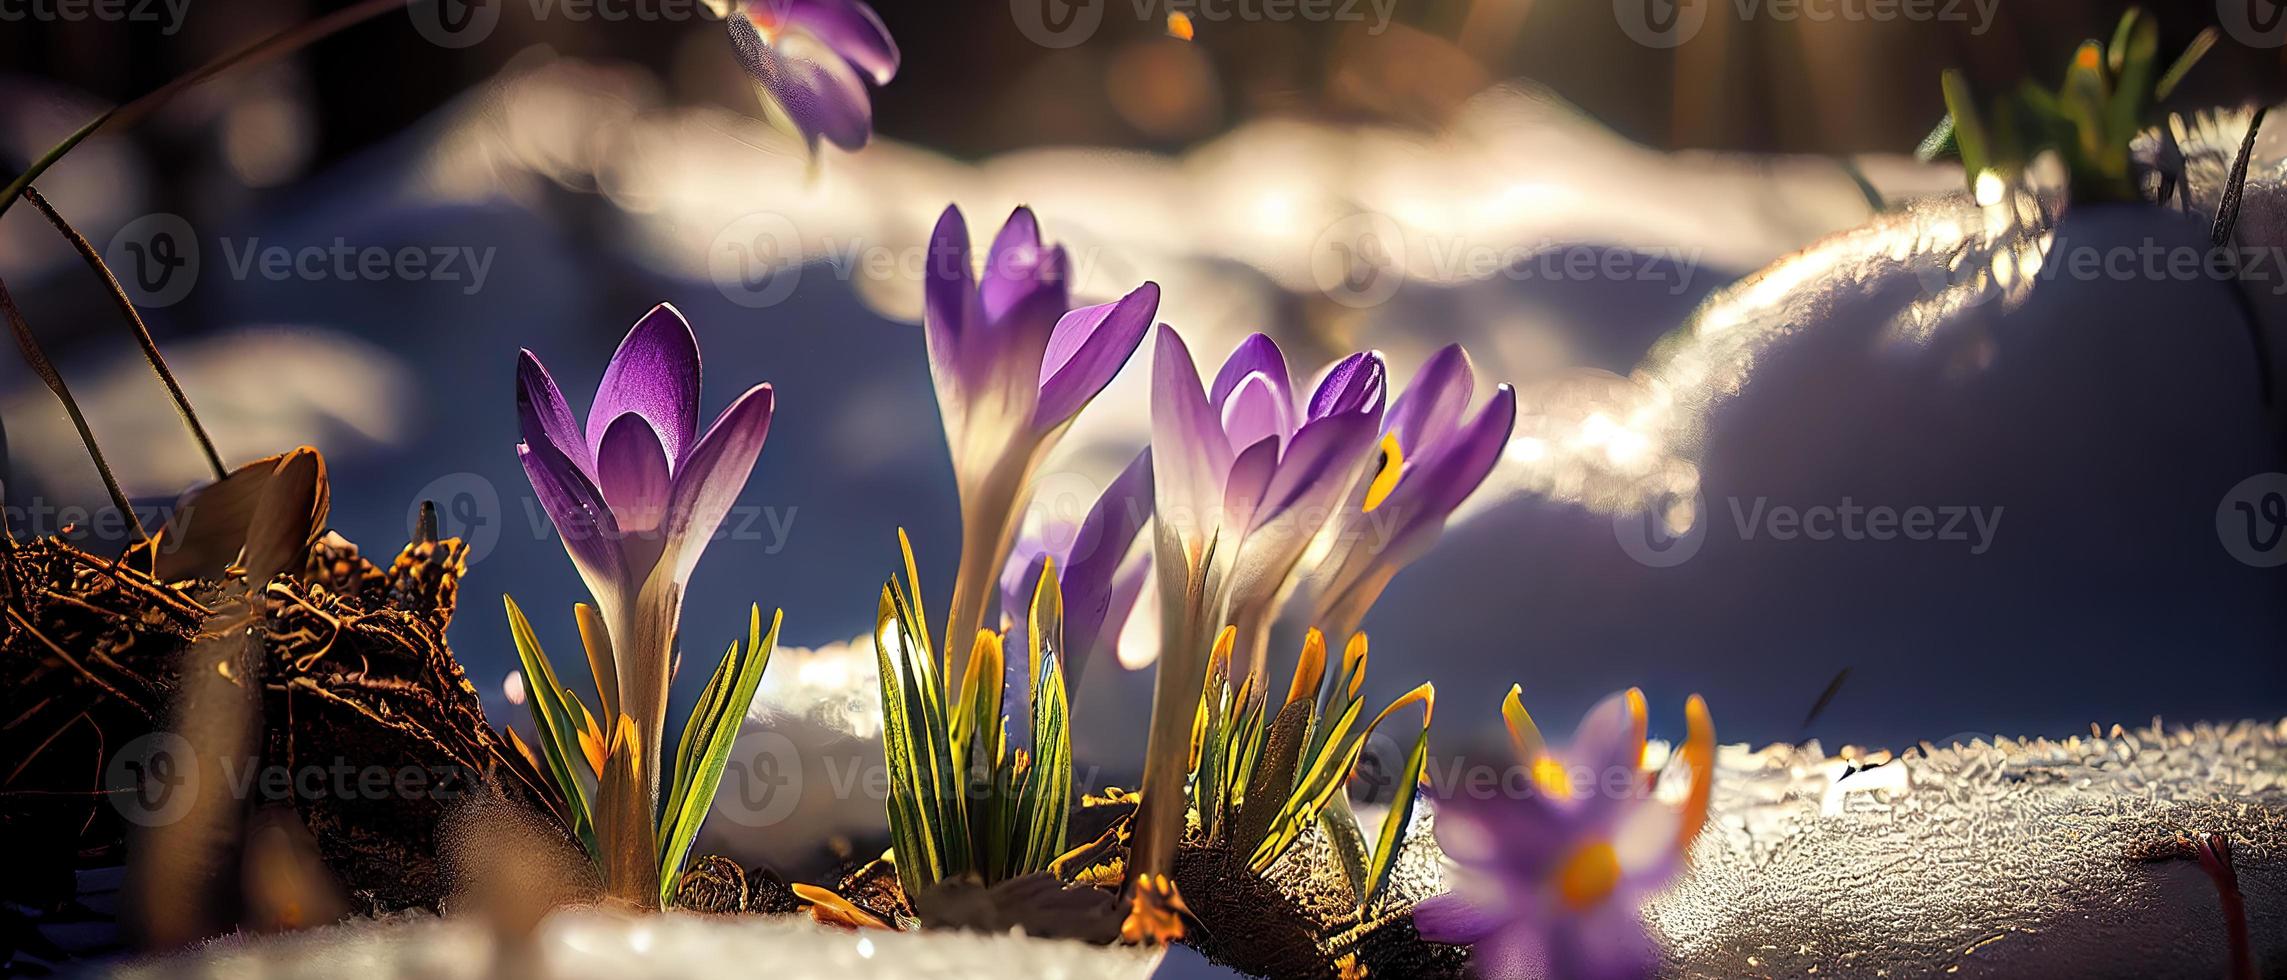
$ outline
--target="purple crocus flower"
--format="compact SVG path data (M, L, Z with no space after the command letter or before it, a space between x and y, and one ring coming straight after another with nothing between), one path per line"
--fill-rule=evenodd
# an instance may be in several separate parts
M661 303L633 325L604 373L582 428L553 380L532 351L521 352L518 369L519 459L592 596L609 636L619 712L633 719L654 799L669 680L682 594L704 549L744 486L765 440L773 409L773 388L763 383L746 390L701 435L698 431L701 360L692 330L673 306Z
M1492 473L1513 430L1516 412L1515 390L1503 383L1473 417L1465 417L1473 396L1474 374L1469 355L1457 344L1444 347L1426 361L1392 406L1384 422L1377 472L1356 492L1334 527L1334 550L1325 561L1313 622L1333 636L1350 636L1396 573L1431 549L1452 513Z
M1153 366L1154 557L1160 614L1160 648L1137 834L1131 866L1144 875L1167 875L1184 825L1184 782L1192 717L1214 636L1225 624L1237 624L1244 654L1233 658L1233 671L1263 672L1266 636L1272 612L1304 550L1356 483L1380 425L1384 404L1384 365L1379 353L1352 354L1327 370L1309 400L1297 409L1283 352L1265 335L1249 336L1226 361L1210 386L1203 387L1191 355L1178 334L1163 326L1159 331Z
M1362 475L1383 416L1386 368L1379 352L1354 353L1327 369L1309 400L1297 407L1284 354L1273 340L1259 333L1242 340L1204 390L1181 338L1162 328L1155 365L1153 447L1162 463L1157 484L1158 518L1180 548L1160 551L1163 581L1201 568L1211 551L1231 563L1221 584L1227 608L1204 607L1214 629L1231 622L1241 630L1234 668L1260 669L1268 623L1295 567L1312 538L1336 515Z
M967 228L958 207L947 207L933 230L926 268L924 324L931 369L959 493L964 542L944 639L950 662L964 656L996 597L996 581L1011 551L1034 472L1077 414L1111 381L1139 345L1157 312L1160 287L1148 281L1115 302L1072 310L1068 282L1069 261L1063 247L1045 245L1031 210L1016 208L990 245L981 279L974 274Z
M723 13L739 61L759 87L766 104L794 128L814 152L821 138L851 152L863 147L871 137L872 115L867 83L886 85L896 73L901 55L876 12L859 0L714 0L718 11Z
M1681 805L1662 803L1653 791L1657 774L1644 771L1646 712L1643 695L1635 689L1605 698L1584 717L1569 748L1560 753L1546 746L1513 687L1503 708L1530 791L1481 794L1460 792L1436 805L1438 843L1457 868L1452 891L1415 906L1415 927L1426 940L1473 946L1472 962L1478 976L1491 980L1630 980L1652 976L1660 960L1642 922L1641 904L1679 874L1708 811L1715 749L1713 725L1703 701L1695 695L1686 704L1688 736L1678 752L1690 774Z
M1035 508L1047 515L1042 527L1019 538L1001 575L1001 613L1010 649L1021 649L1032 598L1045 566L1053 559L1062 595L1065 650L1060 652L1068 688L1076 690L1089 663L1115 649L1119 633L1133 610L1150 568L1150 552L1131 547L1151 513L1153 478L1150 451L1140 453L1104 491L1080 520L1069 519L1070 508L1035 501Z

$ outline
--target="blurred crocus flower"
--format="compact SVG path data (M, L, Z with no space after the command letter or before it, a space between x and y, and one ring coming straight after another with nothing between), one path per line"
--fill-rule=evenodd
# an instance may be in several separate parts
M963 526L963 544L944 641L948 650L965 653L994 602L996 581L1013 547L1034 472L1076 415L1112 380L1140 344L1158 310L1159 286L1148 281L1114 303L1070 309L1069 260L1063 247L1045 245L1031 210L1018 207L990 246L981 279L973 271L967 226L957 207L947 207L934 229L925 268L925 332L932 374L958 488Z
M1047 563L1053 560L1062 589L1063 633L1068 648L1061 652L1068 686L1076 690L1088 664L1114 650L1121 630L1135 606L1150 568L1150 552L1131 547L1152 510L1153 478L1150 453L1148 449L1136 457L1090 506L1084 516L1074 519L1073 512L1086 501L1033 500L1033 510L1045 516L1040 527L1019 537L1000 578L1002 619L1011 649L1021 648L1033 592Z
M1642 922L1642 902L1675 879L1708 812L1715 751L1713 724L1703 701L1694 695L1687 703L1687 737L1678 753L1690 776L1678 802L1663 801L1656 773L1644 771L1646 711L1643 695L1634 689L1604 699L1583 718L1570 745L1560 753L1547 747L1513 687L1502 709L1527 779L1502 783L1529 786L1529 791L1460 792L1436 805L1438 843L1456 867L1452 892L1421 902L1414 910L1415 927L1426 940L1473 946L1472 961L1478 976L1492 980L1548 977L1566 980L1618 980L1651 977L1660 960Z
M726 22L738 59L759 87L766 105L792 126L814 150L821 138L845 150L859 150L869 141L873 127L868 83L885 86L895 74L901 60L896 44L873 9L857 0L709 0Z
M633 325L603 375L583 429L547 371L530 350L521 352L518 369L519 456L529 479L593 597L605 631L609 664L595 664L609 713L631 717L654 799L671 664L683 591L706 546L743 488L763 445L773 411L772 386L763 383L746 390L701 435L698 431L701 364L694 334L674 307L661 303Z
M1375 475L1359 487L1330 529L1333 547L1323 563L1313 622L1331 635L1350 636L1396 573L1426 553L1439 537L1449 517L1494 469L1513 430L1516 412L1515 390L1503 383L1473 417L1465 416L1473 398L1474 374L1469 355L1458 344L1444 347L1427 360L1393 404L1385 420Z
M1159 588L1160 648L1133 867L1147 875L1168 874L1184 824L1184 792L1190 731L1214 635L1226 624L1237 625L1241 654L1232 658L1233 670L1260 673L1271 614L1305 548L1347 497L1365 466L1381 423L1385 393L1384 365L1379 353L1353 353L1327 370L1307 402L1297 409L1283 352L1267 337L1257 334L1243 341L1205 388L1184 341L1170 328L1159 329L1153 367L1154 566Z

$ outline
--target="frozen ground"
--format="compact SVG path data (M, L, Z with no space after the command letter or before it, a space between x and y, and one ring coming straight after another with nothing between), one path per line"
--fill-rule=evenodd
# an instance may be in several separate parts
M1696 848L1694 872L1646 915L1669 954L1664 974L1675 977L1955 977L2212 978L2224 974L2224 926L2213 885L2193 862L2139 862L2132 854L2180 833L2221 832L2230 838L2260 964L2287 964L2287 721L2165 730L2155 727L2062 739L2000 740L1912 752L1860 771L1816 745L1723 749L1714 818ZM1160 958L1069 943L961 934L848 933L787 919L622 918L591 912L557 914L542 928L529 973L510 973L476 926L427 919L343 927L250 945L221 943L198 954L120 970L125 977L610 977L741 975L764 963L777 978L959 977L1144 978ZM1186 980L1233 975L1176 949L1156 975ZM1843 750L1861 764L1884 758Z

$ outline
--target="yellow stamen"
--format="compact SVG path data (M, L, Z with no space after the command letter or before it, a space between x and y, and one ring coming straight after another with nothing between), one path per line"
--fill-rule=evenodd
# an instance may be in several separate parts
M1380 444L1381 458L1380 466L1370 483L1364 500L1363 511L1369 513L1377 509L1396 487L1404 465L1404 452L1393 432L1384 436Z
M1584 910L1601 902L1616 888L1620 878L1620 868L1615 849L1610 842L1598 840L1580 846L1567 857L1559 869L1557 880L1559 893L1566 905L1575 910Z
M1194 26L1187 14L1178 11L1168 14L1166 24L1168 36L1181 40L1188 41L1192 40L1194 36Z
M1563 764L1553 756L1542 755L1531 762L1531 773L1533 781L1543 794L1554 799L1572 799L1574 792L1573 785Z

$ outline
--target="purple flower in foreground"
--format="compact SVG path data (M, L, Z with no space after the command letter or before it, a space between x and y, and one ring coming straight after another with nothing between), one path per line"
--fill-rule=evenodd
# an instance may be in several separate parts
M1022 649L1030 604L1045 563L1054 560L1062 593L1065 651L1060 651L1068 687L1076 690L1089 662L1115 648L1119 633L1133 610L1150 568L1150 552L1131 547L1151 512L1153 476L1149 450L1138 455L1092 505L1084 517L1075 521L1066 516L1072 508L1036 499L1035 509L1049 515L1039 530L1019 538L1001 575L1003 626L1009 630L1009 649Z
M958 207L946 208L932 233L926 265L924 324L931 369L960 498L964 540L944 643L964 656L995 598L995 581L1011 551L1034 471L1074 418L1120 371L1149 329L1158 309L1159 287L1148 281L1114 303L1070 309L1068 259L1063 247L1045 245L1031 210L1018 207L996 235L980 278L974 274L967 227Z
M1679 753L1690 775L1681 805L1662 803L1654 793L1657 774L1644 771L1646 712L1643 694L1633 689L1603 700L1585 716L1565 752L1547 748L1513 687L1502 709L1532 792L1491 794L1491 799L1463 792L1436 805L1438 843L1457 867L1452 892L1421 902L1414 911L1416 929L1430 941L1471 945L1474 970L1486 980L1619 980L1652 976L1658 953L1644 931L1640 904L1681 872L1692 841L1706 818L1714 761L1714 730L1704 702L1695 695L1686 704L1688 735Z
M1394 574L1429 551L1455 509L1490 475L1513 431L1516 409L1514 389L1503 383L1472 418L1464 418L1473 396L1474 374L1468 354L1458 344L1444 347L1427 360L1393 404L1384 422L1377 473L1354 494L1354 506L1345 508L1335 528L1334 551L1321 566L1324 571L1313 622L1333 635L1351 635Z
M774 407L771 385L758 384L741 395L699 434L700 355L691 329L672 305L660 304L633 325L603 375L584 426L576 422L558 387L535 355L523 350L518 367L519 458L592 596L609 634L619 712L633 719L647 763L641 768L656 788L658 755L682 592L704 549L743 488L764 442Z
M739 61L760 88L766 105L798 131L814 152L821 137L844 150L858 150L868 142L873 128L868 82L885 86L896 73L901 55L875 11L859 0L714 0L718 11L723 13Z

